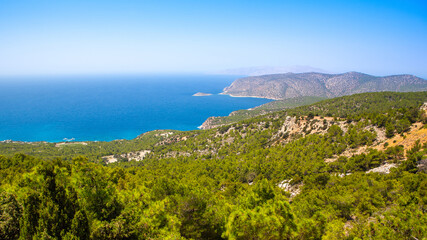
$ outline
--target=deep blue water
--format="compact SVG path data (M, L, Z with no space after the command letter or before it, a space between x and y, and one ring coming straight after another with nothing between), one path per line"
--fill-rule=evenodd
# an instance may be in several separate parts
M10 139L17 141L43 141L56 142L61 141L65 138L75 138L75 141L110 141L116 139L132 139L145 132L158 129L193 130L202 124L205 119L211 116L224 116L235 110L254 107L270 101L265 99L249 98L235 98L218 94L225 87L232 83L237 77L231 76L212 76L208 75L170 76L126 76L52 77L0 78L0 140ZM208 97L192 97L195 92L203 92L216 94Z

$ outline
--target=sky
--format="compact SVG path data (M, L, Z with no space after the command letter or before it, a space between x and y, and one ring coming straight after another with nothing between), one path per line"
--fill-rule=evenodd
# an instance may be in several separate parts
M286 66L301 65L324 69L329 72L357 71L377 75L383 75L407 73L427 78L427 1L377 0L325 0L301 1L273 0L219 0L211 1L189 0L154 1L134 0L119 1L101 0L64 0L58 1L36 0L0 0L0 75L86 74L188 73L210 73L226 69L261 66Z

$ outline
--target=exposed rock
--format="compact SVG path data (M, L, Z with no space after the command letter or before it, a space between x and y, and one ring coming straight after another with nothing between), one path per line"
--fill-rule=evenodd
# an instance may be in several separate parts
M120 155L111 155L102 157L106 162L107 163L111 163L116 162L122 159L126 159L129 161L133 160L138 161L139 161L143 160L145 156L152 152L149 150L143 150L141 151L125 153Z
M386 163L386 164L379 166L379 167L368 170L366 173L376 172L381 173L388 174L390 173L390 169L393 168L397 167L397 164L391 163Z
M417 166L420 172L422 172L427 173L427 158L426 158L422 159L422 160L418 162L418 166Z
M292 179L288 180L284 180L278 184L278 187L281 188L286 191L290 193L291 197L295 197L297 195L301 192L301 188L303 185L302 183L291 185L291 183Z
M161 133L155 134L156 137L166 137L166 138L174 134L173 132L163 132Z
M336 174L331 174L337 176L341 178L345 177L346 176L353 174L351 173L334 173Z
M218 118L216 117L209 117L209 118L204 121L206 122L203 122L203 123L199 128L203 130L211 129L217 127L221 126L222 125L217 125L213 122L215 122L215 118Z
M360 146L362 147L354 148L347 148L345 151L338 155L334 155L334 156L330 158L327 158L323 161L327 163L335 162L341 156L343 156L349 158L355 155L360 155L358 154L366 153L368 148L367 146Z
M318 117L317 116L310 120L308 120L305 118L301 119L297 119L296 117L287 116L281 128L271 139L278 138L283 138L282 142L289 142L295 139L293 136L299 136L303 137L309 134L325 134L331 125L338 125L345 133L348 127L346 121L334 121L334 119L330 117L326 117L322 118Z

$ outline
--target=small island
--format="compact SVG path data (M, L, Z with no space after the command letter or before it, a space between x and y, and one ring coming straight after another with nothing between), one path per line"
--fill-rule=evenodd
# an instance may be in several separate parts
M213 94L208 93L198 92L192 95L193 96L199 96L197 97L205 96L209 96Z

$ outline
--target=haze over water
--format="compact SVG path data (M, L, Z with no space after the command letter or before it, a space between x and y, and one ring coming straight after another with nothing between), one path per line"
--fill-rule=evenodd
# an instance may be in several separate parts
M133 76L85 77L15 78L1 79L0 87L0 140L33 141L42 141L57 142L73 138L77 141L108 141L118 139L132 139L145 132L158 129L195 130L210 116L224 116L235 110L251 108L270 101L266 99L248 98L235 98L223 95L217 95L225 87L232 83L237 77L233 76L220 76L200 75L182 76L165 75L161 76ZM215 95L204 97L192 97L195 92L207 92Z

